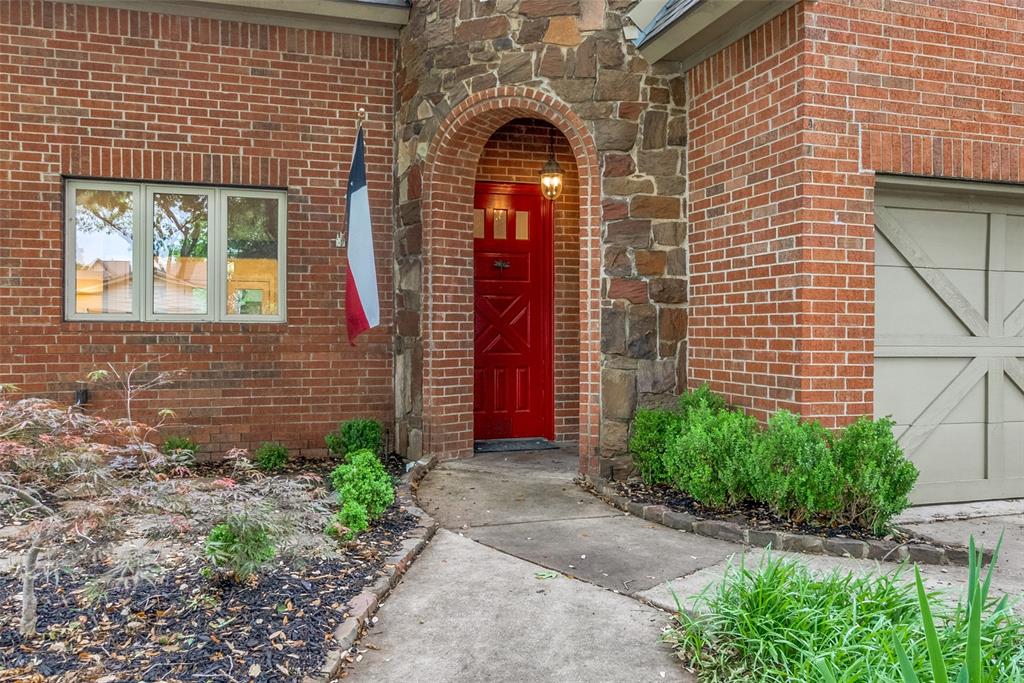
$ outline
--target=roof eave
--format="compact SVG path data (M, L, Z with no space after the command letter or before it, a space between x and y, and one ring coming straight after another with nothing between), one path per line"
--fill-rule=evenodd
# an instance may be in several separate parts
M796 4L799 0L705 0L690 9L652 34L644 37L638 47L644 58L651 63L666 60L682 62L682 69L687 70Z

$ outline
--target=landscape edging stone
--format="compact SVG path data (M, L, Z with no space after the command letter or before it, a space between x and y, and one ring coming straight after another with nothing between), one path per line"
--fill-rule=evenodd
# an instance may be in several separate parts
M622 495L612 482L602 477L589 477L582 480L592 492L613 506L634 516L675 529L754 547L770 547L778 550L841 557L899 562L907 560L922 564L967 566L969 553L965 547L942 543L917 531L897 526L897 530L926 542L903 543L882 539L861 539L845 537L824 538L820 536L768 529L752 529L736 520L705 519L688 512L672 510L665 505L640 503ZM982 553L985 562L991 561L992 551L984 548Z

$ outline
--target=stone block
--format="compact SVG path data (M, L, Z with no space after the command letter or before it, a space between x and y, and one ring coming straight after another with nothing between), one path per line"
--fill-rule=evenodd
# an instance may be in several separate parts
M693 523L693 532L702 535L722 540L740 543L745 543L745 530L738 524L734 522L723 520L699 520Z
M687 124L685 116L674 116L669 120L667 128L667 144L675 146L685 147L687 142Z
M627 246L641 248L648 248L651 243L651 222L647 220L625 219L607 222L606 242L614 245Z
M517 36L517 42L521 45L525 45L535 43L539 43L547 30L549 21L545 18L527 18L523 20L520 30Z
M637 166L641 173L656 176L678 176L680 172L680 154L678 150L668 149L659 149L655 151L640 151L637 155Z
M687 284L686 279L665 277L666 278L652 278L649 282L649 295L652 301L660 303L683 303L687 301Z
M629 306L628 313L628 324L626 344L626 352L628 357L636 359L653 359L657 357L657 310L655 306L647 304Z
M454 33L455 41L462 43L472 41L488 40L505 36L509 33L510 26L508 17L503 15L495 15L488 17L463 21L456 26Z
M941 565L946 563L945 551L941 548L925 544L908 544L906 547L911 561L919 563Z
M747 542L750 546L762 548L768 548L777 549L779 541L778 532L767 530L754 530L752 529L747 531Z
M675 388L676 378L675 364L674 360L641 360L638 366L637 381L638 390L642 393L660 393L670 391Z
M550 82L550 86L559 97L567 102L583 102L593 99L594 81L591 79L585 79L575 78L573 79L564 79L554 80Z
M517 83L531 79L533 75L532 67L532 53L526 52L520 53L507 53L502 55L499 63L497 76L500 83L504 84Z
M644 276L656 276L663 275L665 271L667 260L666 252L662 251L642 250L635 251L635 259L637 274Z
M601 394L602 408L602 414L607 418L627 421L632 418L635 409L637 396L635 374L627 370L620 370L609 368L602 368L602 390Z
M632 175L636 169L636 165L631 155L623 153L610 153L603 156L603 166L602 175L605 177L620 177Z
M629 177L613 178L604 178L602 182L603 188L606 195L628 196L638 194L646 194L654 191L654 185L653 181L647 178L639 178Z
M577 18L574 16L553 16L549 21L548 27L543 39L544 43L568 46L575 46L579 44L582 38L578 26Z
M605 18L605 0L584 0L581 5L580 28L583 31L594 31L604 28Z
M610 221L628 217L628 202L620 200L604 199L602 202L602 214L605 221Z
M654 239L656 244L664 246L681 246L685 240L686 234L686 230L685 223L678 221L672 221L668 222L655 222L652 227Z
M595 142L599 150L611 150L628 151L634 146L638 131L638 125L632 122L614 119L600 120L596 122Z
M592 36L585 39L575 50L570 53L569 60L570 71L574 77L581 78L593 78L597 76L597 39Z
M601 430L601 452L606 456L613 456L620 455L628 451L628 424L617 420L606 420L602 423Z
M676 248L666 252L667 256L666 270L667 274L672 275L683 276L687 275L687 271L686 250L682 248Z
M540 59L537 71L538 75L550 78L561 78L565 76L566 66L566 61L563 53L563 49L557 46L549 45L545 49Z
M643 117L643 130L642 149L648 150L665 148L667 140L667 124L668 116L667 112L654 110L647 110Z
M649 301L647 285L645 281L636 279L614 278L610 278L608 282L606 297L611 300L626 300L636 304L643 304Z
M626 332L626 312L623 308L613 307L604 307L601 314L601 349L603 353L614 354L625 354Z
M688 315L687 310L683 308L674 308L660 307L659 312L659 337L662 342L674 343L686 338Z
M529 17L545 17L559 15L575 15L579 13L580 9L580 0L522 0L518 11L522 14Z
M679 197L652 195L638 195L631 198L630 213L633 218L653 218L678 219L681 214L681 206Z
M839 557L849 557L859 559L863 559L867 553L867 545L862 541L858 539L846 538L827 538L823 540L822 546L825 553L831 555Z
M610 246L605 249L603 262L605 274L616 277L627 277L633 275L633 263L629 255L628 249L623 246Z
M595 98L600 101L634 101L639 99L641 75L626 72L602 69L598 76L595 94Z
M780 532L778 535L779 539L779 545L777 549L786 551L810 553L820 554L822 551L822 539L819 537L800 534L793 534Z
M661 524L664 522L664 515L671 511L665 505L646 505L643 511L643 518L647 520Z
M664 513L662 522L664 525L674 529L690 532L693 530L693 524L699 520L691 514L686 512L668 510Z

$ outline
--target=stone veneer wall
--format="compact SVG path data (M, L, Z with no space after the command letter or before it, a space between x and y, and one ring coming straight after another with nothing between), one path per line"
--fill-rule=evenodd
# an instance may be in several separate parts
M421 204L427 154L444 117L470 95L501 86L525 86L550 96L583 120L596 145L600 164L602 206L600 471L617 474L629 466L626 451L629 423L636 406L669 402L685 384L686 278L683 159L686 142L685 87L677 65L664 63L651 67L623 37L623 14L636 0L434 0L414 3L411 20L401 36L396 89L396 196L399 208L395 231L396 333L396 425L398 447L412 457L427 451L441 456L464 453L463 446L447 443L447 434L424 432L423 373L425 350L422 342L424 216Z

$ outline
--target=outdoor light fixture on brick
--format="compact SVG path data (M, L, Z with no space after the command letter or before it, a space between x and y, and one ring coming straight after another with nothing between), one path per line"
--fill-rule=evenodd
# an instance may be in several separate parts
M542 192L545 198L551 200L555 200L561 195L563 188L563 177L564 173L562 168L555 158L554 149L554 130L552 129L550 134L549 145L549 158L543 167L540 174L540 181Z

